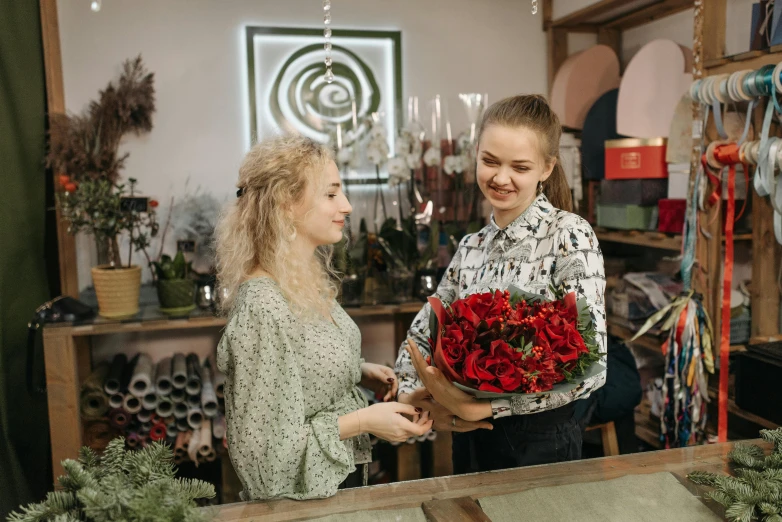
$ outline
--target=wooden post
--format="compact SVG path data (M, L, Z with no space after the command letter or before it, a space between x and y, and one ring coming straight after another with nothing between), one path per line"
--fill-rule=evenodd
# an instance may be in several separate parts
M780 293L777 280L782 260L782 248L776 241L773 228L773 208L768 197L760 197L750 184L747 191L752 193L752 263L751 299L751 336L765 338L773 336L780 332L779 318L780 302ZM756 125L756 129L761 128Z
M47 109L50 120L52 115L65 113L64 93L59 31L57 9L57 0L40 0L39 6L40 10L47 97ZM78 297L79 292L76 254L75 237L68 233L68 224L63 221L59 207L56 211L59 265L60 273L60 294ZM55 179L55 188L57 187L56 178L59 173L53 172Z
M597 38L597 43L609 46L613 49L619 59L620 65L620 73L623 69L622 48L622 33L620 29L614 28L604 28L602 27L598 29Z
M552 22L553 0L545 0L543 3L543 27L547 34L548 80L548 87L549 95L553 85L553 81L557 71L562 64L568 57L568 31L563 28L556 28L551 25Z
M90 371L90 352L87 339L83 337L74 337L70 327L45 327L43 331L45 365L53 473L54 481L63 473L61 460L77 458L82 444L82 427L80 411L80 376L85 377Z

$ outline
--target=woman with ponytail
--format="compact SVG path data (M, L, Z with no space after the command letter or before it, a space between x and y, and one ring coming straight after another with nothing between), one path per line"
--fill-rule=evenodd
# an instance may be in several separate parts
M554 299L554 292L574 292L588 301L601 346L601 352L606 354L606 323L604 303L605 278L602 254L593 230L585 220L572 213L571 193L559 160L560 122L543 97L533 94L502 99L487 110L480 125L477 153L477 184L492 207L491 223L478 232L464 237L435 294L442 302L451 302L471 294L506 288L510 285ZM425 305L407 333L412 342L401 347L396 366L399 383L399 401L429 410L435 429L454 431L453 458L455 473L477 472L579 459L581 455L581 429L574 415L574 401L585 398L605 383L605 372L585 380L572 391L544 396L516 396L510 400L479 400L457 389L434 367L424 368L420 361L429 354L429 305ZM413 354L421 371L417 372L412 359ZM485 431L486 418L492 425Z

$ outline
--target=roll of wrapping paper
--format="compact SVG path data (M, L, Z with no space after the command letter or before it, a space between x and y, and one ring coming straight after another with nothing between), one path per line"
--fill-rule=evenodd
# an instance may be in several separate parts
M192 461L197 464L198 463L197 458L198 454L198 450L200 442L200 429L195 429L192 433L191 437L189 441L187 452L188 458Z
M154 376L153 373L153 364L149 356L145 354L139 354L139 355L129 386L129 392L136 397L141 398L145 395L152 385Z
M218 414L212 421L213 428L212 429L214 438L221 439L225 437L226 429L225 418L222 414Z
M95 450L101 450L105 448L111 440L118 435L117 430L113 428L109 422L105 420L96 420L84 422L83 440L83 444Z
M166 417L173 416L174 412L174 405L170 398L166 397L159 397L156 408L156 412L159 416L164 418Z
M193 395L188 395L186 400L185 403L191 408L196 407L200 408L201 404L201 398L200 394L197 394Z
M187 455L187 450L192 432L188 431L178 433L176 442L174 446L174 454L183 456Z
M187 373L187 365L186 358L183 354L179 353L174 355L172 362L172 385L174 389L182 390L186 387L188 374Z
M142 422L139 429L139 433L140 435L144 434L148 434L152 427L152 423L149 421L144 421L146 422Z
M172 402L177 403L185 403L187 398L186 390L182 389L173 388L169 396Z
M172 357L166 357L159 362L157 366L155 385L155 388L159 396L168 396L173 388L171 375L172 373Z
M146 409L151 410L155 410L157 406L159 400L158 395L155 393L154 384L147 393L143 397L142 402L142 406Z
M214 377L214 388L216 397L221 399L224 398L224 390L225 376L221 371L216 371Z
M178 431L183 432L190 431L191 429L189 424L188 423L187 418L176 419L176 423Z
M189 395L198 395L201 391L202 382L201 381L201 367L197 354L190 353L187 357L186 361L187 363L187 379L186 390Z
M128 432L126 436L126 443L130 448L134 448L138 446L140 442L138 433L134 432Z
M176 438L179 433L175 420L171 421L166 424L166 432L167 438ZM173 442L172 445L173 447Z
M217 459L217 455L216 451L212 448L204 457L207 463L208 462L213 462Z
M82 417L86 419L97 419L105 415L109 408L108 398L103 390L105 381L109 371L109 365L101 362L83 383L80 400L80 408Z
M150 430L149 435L150 440L155 441L160 441L164 440L167 436L167 428L165 424L158 422L152 426Z
M152 412L148 410L142 408L136 415L138 421L144 423L144 422L148 422L151 420Z
M189 406L185 403L174 403L174 417L177 419L186 419L189 411Z
M208 358L202 370L202 387L200 401L201 407L205 417L212 418L216 416L218 412L218 405L211 378L211 367Z
M110 423L115 427L119 429L125 428L129 425L130 421L130 415L125 411L121 409L115 409L110 412L109 417Z
M212 449L212 425L210 419L203 419L200 430L200 438L198 451L200 455L206 456Z
M110 396L108 400L110 409L116 409L121 408L124 400L124 395L121 393L117 393Z
M189 426L194 429L199 429L203 421L204 417L202 412L199 407L191 407L189 411L188 410L187 421Z
M104 391L110 395L119 394L121 391L123 376L128 363L127 356L121 353L116 355L112 360L108 374L104 384Z
M140 412L142 408L142 405L140 399L130 394L127 394L124 399L122 407L125 411L132 415L134 415Z

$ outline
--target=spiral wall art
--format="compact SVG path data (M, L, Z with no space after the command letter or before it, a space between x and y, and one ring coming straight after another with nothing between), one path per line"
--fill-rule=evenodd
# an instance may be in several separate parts
M322 29L279 28L246 26L247 59L247 76L249 101L249 135L250 143L281 130L301 133L323 142L328 140L327 129L337 123L341 124L343 131L352 131L361 134L367 130L360 124L365 117L376 112L381 114L389 136L393 136L401 105L401 32L395 31L334 30L331 38L334 82L330 84L325 81L326 68Z

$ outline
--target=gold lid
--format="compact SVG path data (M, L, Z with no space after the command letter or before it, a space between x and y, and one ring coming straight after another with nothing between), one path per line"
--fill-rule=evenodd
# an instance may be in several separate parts
M623 148L647 146L663 146L667 144L667 138L663 137L659 137L657 138L629 138L609 140L605 140L605 148Z

